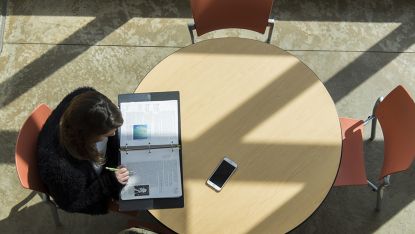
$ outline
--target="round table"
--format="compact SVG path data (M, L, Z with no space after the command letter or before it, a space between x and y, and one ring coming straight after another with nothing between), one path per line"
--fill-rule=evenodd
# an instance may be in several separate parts
M294 56L274 46L250 39L232 38L206 40L179 50L166 58L153 69L138 86L136 92L180 91L183 172L185 204L184 208L172 209L150 210L151 214L177 233L272 233L287 232L302 223L315 211L325 198L335 179L341 156L341 130L335 106L329 94L323 84L311 70ZM204 183L225 155L237 163L239 168L218 194Z

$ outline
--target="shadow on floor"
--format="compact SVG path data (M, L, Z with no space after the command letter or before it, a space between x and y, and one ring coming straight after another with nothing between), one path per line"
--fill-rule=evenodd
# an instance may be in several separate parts
M11 131L3 130L1 131L0 132L0 156L1 154L0 160L0 164L13 164L15 163L14 156L15 151L15 147L17 136L18 133L15 131Z
M175 17L179 18L191 17L189 3L184 1L178 1L171 3L162 0L157 2L148 1L138 4L131 1L121 4L106 1L105 4L89 2L81 4L77 1L62 7L59 2L51 4L47 1L28 1L24 4L14 4L12 12L7 13L13 15L96 15L97 9L102 11L96 18L64 40L58 44L63 45L82 44L86 47L78 47L72 50L64 52L62 47L56 46L17 73L0 83L0 91L3 95L0 99L0 108L4 107L66 64L70 62L88 49L90 45L94 45L124 24L133 17L155 17L164 18ZM395 5L392 9L389 3L379 3L373 2L355 7L348 1L341 1L337 4L320 4L314 0L306 5L299 1L277 1L273 8L277 19L284 21L302 20L306 21L376 22L405 21L400 26L368 50L380 50L391 42L400 41L399 48L395 48L395 51L404 51L415 42L415 37L410 38L408 33L412 31L413 25L412 6L405 2ZM326 84L333 98L337 102L399 55L399 53L391 54L390 59L379 61L374 67L367 66L367 54L364 53L352 63L332 77ZM301 14L306 9L311 13ZM386 17L381 13L389 12ZM324 13L310 14L316 11ZM328 11L334 14L323 14ZM339 83L343 84L339 90ZM43 8L41 4L47 4ZM355 74L356 70L360 74ZM29 74L30 79L26 79ZM360 9L357 13L353 12Z
M375 74L381 70L399 56L402 53L383 53L382 56L375 56L371 53L365 52L344 68L339 71L326 82L325 85L333 99L335 103L339 102L342 98L346 96L366 81ZM394 30L366 51L379 51L380 46L395 41L399 41L399 39L408 29L405 25L401 25ZM403 40L395 50L398 51L405 51L415 43L415 37L411 38L413 39Z
M332 1L310 0L307 1L297 0L275 0L274 3L272 13L278 20L287 21L304 21L357 22L401 22L406 21L405 15L413 15L409 13L415 8L413 2L407 0L385 1L375 1L377 0L361 1L340 0Z
M8 217L0 221L0 233L105 233L117 233L128 228L128 222L135 220L135 223L146 222L153 222L156 226L159 223L150 215L141 212L136 220L127 215L116 213L111 213L104 215L89 215L73 213L69 213L58 209L58 212L63 225L59 227L55 226L51 211L49 207L46 203L41 202L30 206L25 206L19 210L12 208ZM31 200L34 196L31 194L24 200ZM140 233L140 229L136 229L136 233Z
M342 0L332 1L310 0L305 2L300 0L280 0L274 2L272 12L276 19L284 21L321 21L344 22L402 22L406 13L410 13L414 7L411 1L404 0L388 1L379 1L373 0L361 2L357 1ZM109 9L114 10L121 10L132 17L153 18L192 18L190 3L188 0L146 0L138 1L134 0L116 1L105 0L101 1L87 1L69 0L62 2L39 0L29 0L15 1L9 0L13 6L13 11L8 15L20 15L24 16L28 15L41 16L96 16L102 12Z
M373 233L385 224L397 214L402 211L411 203L415 200L415 188L414 184L415 178L415 164L405 172L399 173L391 176L391 185L386 188L380 212L375 212L376 200L376 193L371 191L368 186L351 186L333 187L326 198L326 199L313 215L300 226L293 230L292 233ZM372 182L378 182L378 178L383 160L383 141L376 141L372 142L365 142L365 151L366 171L369 178ZM398 227L394 230L400 230L404 232L402 227Z
M39 58L23 68L17 73L0 83L0 91L2 95L0 98L0 108L8 105L14 100L44 80L59 69L89 49L89 46L78 46L74 47L58 46L54 46ZM76 38L82 38L92 45L103 39L112 32L128 21L128 16L118 16L118 20L114 20L112 14L99 17L93 20L60 43L64 45L69 44ZM98 29L102 29L97 31L92 34L89 34L91 29Z
M112 217L98 216L92 216L76 214L71 214L60 211L59 212L63 225L62 227L56 227L53 221L53 218L49 207L43 203L38 203L31 206L25 207L20 210L10 214L7 218L0 221L0 233L116 233L126 228L127 228L127 220L113 215L107 215Z

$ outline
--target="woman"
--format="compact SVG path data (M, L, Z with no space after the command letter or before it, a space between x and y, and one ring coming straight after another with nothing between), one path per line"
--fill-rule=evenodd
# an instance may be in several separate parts
M115 135L116 129L122 125L123 121L120 111L107 97L91 88L79 88L66 96L51 114L41 131L39 136L37 153L38 161L38 168L41 179L48 189L49 193L60 208L69 212L77 212L91 214L103 214L108 212L108 204L111 199L117 199L122 186L128 182L128 170L122 166L115 172L109 171L104 167L116 167L119 153L118 139Z

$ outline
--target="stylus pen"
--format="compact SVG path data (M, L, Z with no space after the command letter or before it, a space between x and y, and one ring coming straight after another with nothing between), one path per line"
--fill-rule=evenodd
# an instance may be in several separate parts
M106 167L105 168L105 169L115 172L119 170L118 168ZM131 175L134 174L134 171L129 171L130 176Z
M111 171L115 171L113 172L120 170L116 168L106 167L104 168Z

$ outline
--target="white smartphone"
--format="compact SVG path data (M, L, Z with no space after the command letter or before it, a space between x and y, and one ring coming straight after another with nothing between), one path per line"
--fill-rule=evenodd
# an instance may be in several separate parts
M218 192L221 191L224 185L229 178L235 171L237 168L237 164L230 159L226 157L224 157L224 158L214 171L213 173L206 182L206 183L216 191Z

